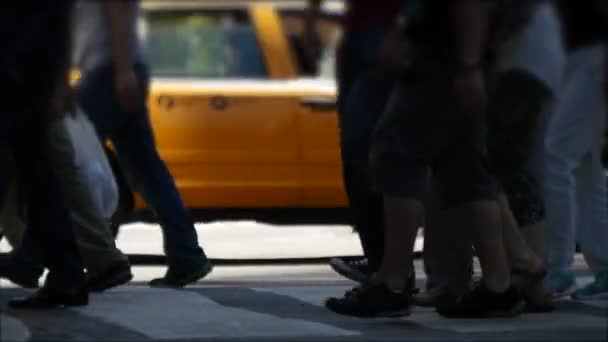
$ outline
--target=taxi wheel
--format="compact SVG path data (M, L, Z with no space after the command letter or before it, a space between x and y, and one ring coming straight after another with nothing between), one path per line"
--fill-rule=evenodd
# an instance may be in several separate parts
M109 223L110 228L113 235L116 239L119 233L121 225L128 220L134 209L135 198L121 168L115 155L110 149L106 147L106 154L114 175L116 183L118 187L119 195L119 199L117 208Z

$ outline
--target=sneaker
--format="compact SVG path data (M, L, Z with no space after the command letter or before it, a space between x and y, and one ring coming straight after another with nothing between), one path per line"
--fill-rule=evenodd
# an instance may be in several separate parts
M442 316L449 318L488 318L515 317L522 313L525 307L521 294L514 286L509 287L505 292L499 293L489 290L483 283L479 283L471 292L463 296L453 304L448 304L440 303L437 307L437 312Z
M350 280L360 283L367 281L370 275L370 269L369 271L368 261L366 258L356 259L354 260L342 258L332 258L329 263L333 270L342 276Z
M356 259L355 260L342 258L332 258L329 263L333 270L347 279L360 283L366 283L371 275L371 271L368 264L368 260L366 258ZM418 292L416 285L416 276L415 271L412 271L407 280L407 286L408 290L412 295Z
M131 269L131 265L125 261L120 261L112 264L102 273L94 275L87 275L87 287L89 291L99 293L115 287L123 285L132 280L133 276Z
M409 294L398 293L391 290L384 284L379 284L371 284L361 285L349 291L341 298L329 298L325 304L326 308L335 313L343 315L363 318L396 317L410 316L411 298Z
M548 272L547 281L547 285L552 294L553 299L560 299L568 297L572 295L576 290L576 275L571 271L560 271L552 270Z
M597 275L595 281L588 285L578 290L572 295L573 299L580 300L587 300L608 299L608 272L602 272Z
M182 288L190 284L195 283L200 280L204 278L213 271L213 266L209 260L205 260L202 264L198 265L195 269L189 272L186 272L179 274L170 270L168 270L166 274L163 278L154 279L149 283L150 287L157 288Z

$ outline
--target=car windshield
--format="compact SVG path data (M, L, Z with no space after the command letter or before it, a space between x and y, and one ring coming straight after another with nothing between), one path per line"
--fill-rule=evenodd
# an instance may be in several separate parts
M255 31L247 20L232 13L160 12L151 12L144 15L141 29L145 50L154 76L199 78L267 78L267 73L263 58L258 43Z

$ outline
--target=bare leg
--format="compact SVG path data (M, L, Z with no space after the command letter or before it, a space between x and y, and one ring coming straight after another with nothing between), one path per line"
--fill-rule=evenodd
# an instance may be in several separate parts
M545 238L546 222L543 221L535 224L523 227L520 229L528 245L535 255L540 257L544 256L545 252Z
M543 267L543 263L539 256L529 247L524 237L510 208L507 198L502 194L499 198L499 203L501 208L501 212L503 225L503 232L505 248L511 268L512 269L535 272L541 270Z
M379 270L376 276L376 280L386 283L392 290L404 290L406 286L408 273L404 273L404 270L409 270L413 262L413 249L418 230L422 226L424 219L424 208L422 203L417 200L392 197L385 196L385 248L384 257Z
M463 227L467 227L480 261L485 285L491 290L497 292L505 292L509 287L511 282L510 275L510 270L503 241L503 234L501 226L501 214L500 209L496 202L492 201L482 201L474 203L468 204L460 208L452 210L452 214L463 224Z

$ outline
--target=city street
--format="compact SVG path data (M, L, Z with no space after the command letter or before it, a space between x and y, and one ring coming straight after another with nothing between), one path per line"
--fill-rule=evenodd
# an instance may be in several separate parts
M162 274L163 268L156 266L135 266L136 279L131 285L91 297L91 304L85 308L44 312L21 312L7 309L5 304L11 297L28 293L3 281L0 296L3 309L0 322L1 341L144 341L148 340L203 341L212 340L235 341L283 341L287 340L310 341L489 341L606 341L608 337L608 302L579 303L571 301L559 302L559 312L545 315L526 315L516 319L476 320L448 320L440 318L432 310L416 308L411 318L364 320L336 316L323 308L323 301L329 296L341 294L353 284L339 277L325 264L256 266L219 266L204 282L184 290L167 290L151 289L146 286L147 281ZM199 225L199 230L211 257L220 259L315 258L337 255L356 255L359 251L356 237L348 227L336 226L277 227L261 225L251 222ZM158 254L160 250L160 235L157 228L134 224L125 228L119 239L119 246L129 254ZM581 283L589 281L590 277L581 261L576 260ZM423 284L422 266L418 263L419 285Z

